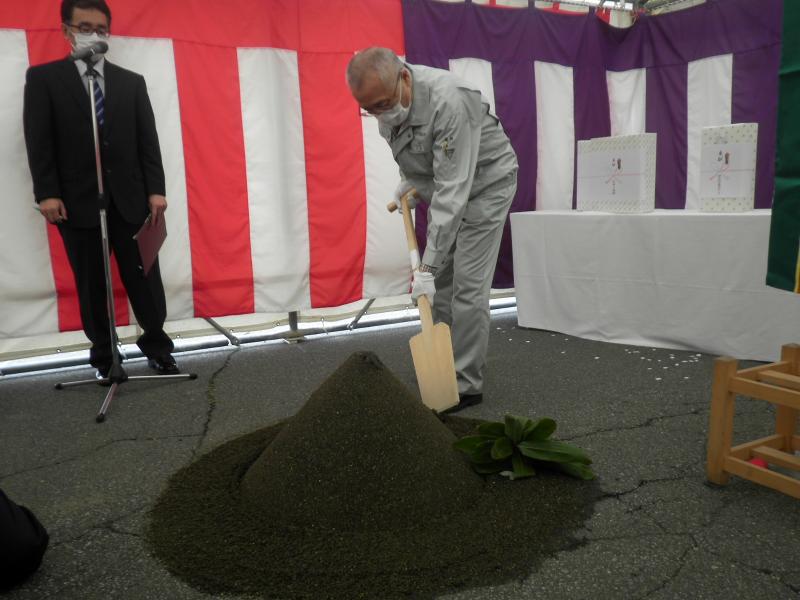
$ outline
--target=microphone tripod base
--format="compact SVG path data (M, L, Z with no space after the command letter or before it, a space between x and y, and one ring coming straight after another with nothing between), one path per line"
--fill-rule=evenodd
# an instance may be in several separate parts
M122 383L136 381L149 381L193 380L197 379L197 374L193 373L185 373L170 375L158 375L128 376L120 363L113 363L107 377L87 379L72 382L60 383L55 384L55 389L59 390L74 387L95 384L93 385L110 386L105 398L95 419L96 423L101 423L105 421L107 411L119 388Z

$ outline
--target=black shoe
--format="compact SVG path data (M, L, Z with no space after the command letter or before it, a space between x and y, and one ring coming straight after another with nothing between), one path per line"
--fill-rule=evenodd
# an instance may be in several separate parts
M99 386L108 387L112 384L108 378L111 366L107 366L98 368L95 374L95 377Z
M443 411L442 414L452 414L468 407L476 405L481 403L483 398L482 392L478 394L459 394L459 402L457 405Z
M148 359L148 365L151 369L155 370L158 375L172 375L181 374L174 358L170 355Z

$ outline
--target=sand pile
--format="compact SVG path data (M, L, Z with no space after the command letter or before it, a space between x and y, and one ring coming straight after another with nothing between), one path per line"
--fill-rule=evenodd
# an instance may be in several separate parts
M244 500L270 518L294 525L305 525L348 531L407 527L409 523L437 520L474 505L482 489L482 480L451 447L456 436L371 354L354 354L312 396L305 406L284 428L249 469L242 480L241 493Z
M452 417L440 421L370 353L356 353L322 384L295 417L223 444L174 475L152 512L147 537L153 549L170 570L193 585L210 593L247 593L283 599L429 598L446 591L494 584L527 576L541 559L575 543L569 536L590 514L597 491L592 484L545 472L532 479L512 482L495 477L484 480L473 472L462 455L451 448L454 440L472 430L478 422Z

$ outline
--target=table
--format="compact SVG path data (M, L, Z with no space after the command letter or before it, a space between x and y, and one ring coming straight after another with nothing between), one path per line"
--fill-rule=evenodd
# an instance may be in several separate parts
M800 343L800 295L772 288L765 284L771 210L756 210L740 213L709 213L675 210L660 210L642 214L615 214L594 212L556 211L519 212L511 215L515 283L519 326L555 331L588 339L644 346L697 351L743 359L775 361L784 343Z

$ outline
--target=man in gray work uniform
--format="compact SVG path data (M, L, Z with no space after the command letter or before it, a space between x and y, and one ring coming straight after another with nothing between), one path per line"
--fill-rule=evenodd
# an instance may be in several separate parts
M460 400L457 410L481 402L490 323L489 296L504 224L516 189L517 158L503 128L479 90L448 71L404 63L390 49L373 47L356 54L348 65L347 78L352 94L361 107L379 120L381 134L387 141L400 168L401 181L395 193L396 201L413 186L417 191L417 197L428 203L427 243L420 266L413 274L412 295L414 299L424 294L432 300L434 321L450 324Z

